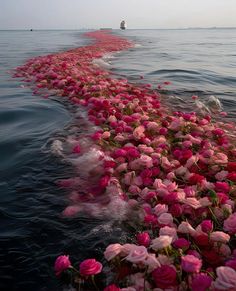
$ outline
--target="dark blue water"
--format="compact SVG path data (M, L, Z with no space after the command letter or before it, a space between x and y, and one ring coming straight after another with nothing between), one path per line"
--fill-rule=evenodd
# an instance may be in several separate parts
M107 244L119 237L125 241L125 233L119 224L105 221L84 218L70 219L62 218L60 214L67 204L66 193L57 187L55 180L73 176L73 168L44 149L49 141L58 137L62 138L66 136L74 122L80 123L73 107L58 101L56 97L50 100L37 96L33 96L30 88L20 87L23 83L18 79L11 79L11 70L32 57L68 49L86 44L89 40L82 38L82 31L0 31L0 184L1 188L0 203L1 228L0 235L0 290L61 290L54 276L52 267L56 256L65 253L70 254L74 261L100 255ZM197 94L202 98L213 94L221 100L225 110L229 112L232 118L236 118L236 29L212 29L210 30L136 30L114 31L118 34L133 39L137 46L110 59L112 73L128 77L131 82L149 82L155 87L165 81L171 81L168 93L182 98L187 102L193 94ZM145 76L143 80L139 80L141 75Z

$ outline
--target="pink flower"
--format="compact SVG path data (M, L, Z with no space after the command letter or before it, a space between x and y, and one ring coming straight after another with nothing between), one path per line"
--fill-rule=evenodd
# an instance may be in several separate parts
M201 260L196 257L192 255L181 256L181 266L183 270L189 273L199 273L200 270L202 265L202 260Z
M178 227L178 232L188 234L193 235L197 232L196 231L188 222L184 222L184 220Z
M210 240L214 242L217 242L226 243L230 240L230 236L227 234L221 231L214 231L216 232L212 232L210 235Z
M154 254L148 254L148 255L144 263L147 267L148 265L148 272L151 272L158 267L162 266L161 265L157 258L156 259L156 255Z
M113 258L120 254L123 248L123 246L117 243L115 244L110 244L106 249L104 253L104 256L108 262L109 261L113 259Z
M191 290L194 291L206 291L210 287L213 280L211 277L204 273L201 273L194 275L191 283Z
M236 234L236 212L232 214L224 221L223 229L232 235L235 234Z
M111 135L109 131L105 131L103 132L101 137L104 139L106 139L110 138L110 134Z
M152 276L157 287L161 288L162 289L168 289L168 287L173 286L175 286L177 283L176 278L177 280L177 274L175 269L174 268L174 267L167 265L163 265L159 267L158 267L152 272Z
M153 163L152 158L147 155L141 155L139 159L138 158L139 165L140 167L144 167L149 168L153 167Z
M154 208L154 212L157 216L161 216L160 215L167 212L168 210L168 206L165 204L157 204Z
M144 126L140 125L141 126L136 127L133 133L134 138L138 140L146 135L144 135L145 130Z
M61 273L71 267L71 263L69 259L69 256L63 255L62 255L58 257L57 258L55 262L54 269L56 276L60 276Z
M217 277L213 284L213 285L216 290L235 291L236 289L236 271L229 267L225 266L221 266L216 269Z
M148 257L148 253L146 247L142 246L137 246L133 245L133 247L130 251L127 257L126 256L126 260L131 262L132 263L138 264L139 263L143 263L146 259Z
M170 246L172 242L173 238L167 235L162 235L157 238L152 240L151 243L151 248L156 251L162 249L163 249Z
M173 223L173 216L169 213L162 213L158 218L158 222L159 224L165 226L163 225L171 226Z
M148 233L146 232L141 232L143 233L138 233L137 236L137 241L139 245L144 245L142 246L148 247L150 244L150 237Z
M87 259L80 263L79 270L81 275L84 276L92 276L98 274L102 271L102 264L94 259Z
M160 237L162 235L167 235L171 237L172 237L173 241L177 239L178 238L177 235L177 230L173 227L166 226L161 228L160 227L159 233Z

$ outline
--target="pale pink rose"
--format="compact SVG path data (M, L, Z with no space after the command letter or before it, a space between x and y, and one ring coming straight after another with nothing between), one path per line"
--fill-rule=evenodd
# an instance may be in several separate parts
M186 205L188 205L195 209L197 209L201 207L201 205L199 201L200 200L196 200L198 199L191 197L187 197L189 198L182 199L184 200L180 201Z
M169 213L162 213L158 218L158 223L161 225L169 225L169 226L173 224L173 216Z
M117 172L119 173L125 171L127 171L127 165L129 164L125 163L123 163L119 165L116 169Z
M138 158L139 164L142 168L143 167L149 168L153 167L153 163L152 158L147 155L141 155L139 159Z
M162 158L161 156L161 166L166 170L170 170L172 167L172 165L168 159L168 158L163 156Z
M172 121L169 125L168 128L175 131L179 131L184 124L184 120L181 116L178 120L177 118Z
M128 244L124 244L122 247L121 257L122 255L123 257L128 255L133 248L134 250L134 247L138 246L134 244L130 244L126 243Z
M204 197L199 199L199 204L200 202L201 207L206 207L212 205L212 201L211 203L209 199L208 198L208 197Z
M157 132L159 129L159 125L155 122L148 122L147 127L148 130L155 131Z
M133 182L133 180L135 176L135 172L133 171L126 173L124 177L124 183L127 185L131 185Z
M139 176L135 176L137 177L134 177L133 181L132 181L134 185L141 186L143 185L143 181L141 177Z
M146 259L148 257L148 253L146 247L142 246L138 246L134 245L132 249L130 251L128 255L125 259L130 262L133 263L137 264L139 263L143 263Z
M151 241L151 248L155 250L156 251L170 246L172 242L172 237L171 237L167 235L162 235L164 236L159 236L159 237Z
M221 266L216 269L217 278L216 279L213 283L214 290L221 291L219 290L231 291L235 291L236 289L236 271L229 267L225 266Z
M199 159L199 158L196 154L194 157L194 155L188 159L185 165L186 168L188 168L192 167L192 165L197 163Z
M105 251L104 254L105 259L108 261L112 260L114 258L121 253L121 252L123 248L123 246L117 243L116 244L112 244L108 245L108 246Z
M135 139L139 140L141 138L145 136L144 134L145 130L144 126L140 125L141 126L136 127L134 131L133 130L133 135Z
M181 222L181 223L178 227L177 232L178 232L186 234L190 234L191 236L195 234L196 230L187 222Z
M148 265L148 273L152 272L155 268L160 267L161 264L160 263L156 257L156 255L154 254L148 254L148 255L144 263L147 267Z
M175 173L173 172L169 172L166 177L167 179L171 181L175 179L176 179Z
M231 234L231 235L236 234L236 212L232 214L224 221L223 229Z
M117 119L114 115L110 115L107 119L107 121L111 123L112 122L117 122Z
M228 158L226 154L222 153L213 153L215 154L211 157L210 162L212 164L222 165L226 165L228 162Z
M149 147L143 144L140 144L138 147L139 151L146 154L152 154L154 151L155 150L151 147Z
M155 137L152 141L152 146L157 147L162 144L165 144L166 142L166 138L163 136L157 136L159 137Z
M114 141L118 142L122 142L126 140L125 136L121 134L117 134L114 138Z
M171 237L172 237L173 242L174 241L178 238L177 233L177 232L176 228L167 226L160 228L159 233L159 235L167 235Z
M223 171L218 172L215 176L216 179L220 181L221 181L225 180L229 172L227 171L221 170Z
M227 234L221 231L214 231L216 232L212 232L210 235L210 240L214 242L217 242L226 243L230 240L230 236Z
M132 275L130 275L129 279L130 277L130 283L133 284L136 291L144 291L144 287L145 285L145 289L150 290L151 286L145 278L145 274L143 273L136 273Z
M106 139L110 138L110 134L111 135L109 131L104 131L102 135L103 140L104 139Z
M161 265L169 265L173 264L174 261L172 257L169 257L165 255L159 254L157 258Z
M225 202L228 202L222 205L222 210L226 213L230 215L230 213L231 215L233 211L232 206L234 207L234 203L231 199L230 201L229 199ZM229 204L227 203L231 203L231 200L233 203L233 204Z
M158 204L154 207L153 211L154 209L154 213L158 216L159 216L164 213L168 212L168 205L164 204Z
M178 167L178 168L174 170L175 174L175 175L180 176L184 176L188 173L190 172L188 171L187 167L183 166L182 166Z
M184 192L185 192L187 197L195 197L196 195L196 186L187 186L184 188Z

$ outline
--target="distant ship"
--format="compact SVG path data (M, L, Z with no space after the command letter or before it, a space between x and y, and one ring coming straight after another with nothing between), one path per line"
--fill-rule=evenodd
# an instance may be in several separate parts
M120 29L125 30L127 26L125 21L123 21L125 20L121 21L120 25Z

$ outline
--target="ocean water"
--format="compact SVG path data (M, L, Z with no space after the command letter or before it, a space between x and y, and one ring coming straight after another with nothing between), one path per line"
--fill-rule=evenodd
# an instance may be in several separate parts
M83 37L83 31L0 31L0 184L1 188L0 203L1 228L0 235L0 290L62 290L53 274L53 266L55 258L62 253L70 254L74 261L100 255L108 243L116 241L117 236L124 241L126 240L126 229L132 226L124 226L123 222L82 217L74 219L63 218L61 213L67 204L66 192L57 187L56 180L70 177L74 169L50 153L48 146L54 139L66 137L68 129L72 127L74 122L81 122L73 106L61 102L55 97L49 100L38 96L34 96L29 88L25 87L21 80L11 78L12 70L34 56L43 55L61 51L88 44L90 40ZM204 101L211 95L217 96L232 120L236 121L236 29L192 29L190 30L136 30L114 31L114 33L134 41L136 45L132 49L118 53L111 57L103 58L113 76L126 77L132 83L150 83L154 88L166 81L172 82L162 92L171 107L178 99L178 105L184 110L196 110L188 107L192 95L197 95Z

